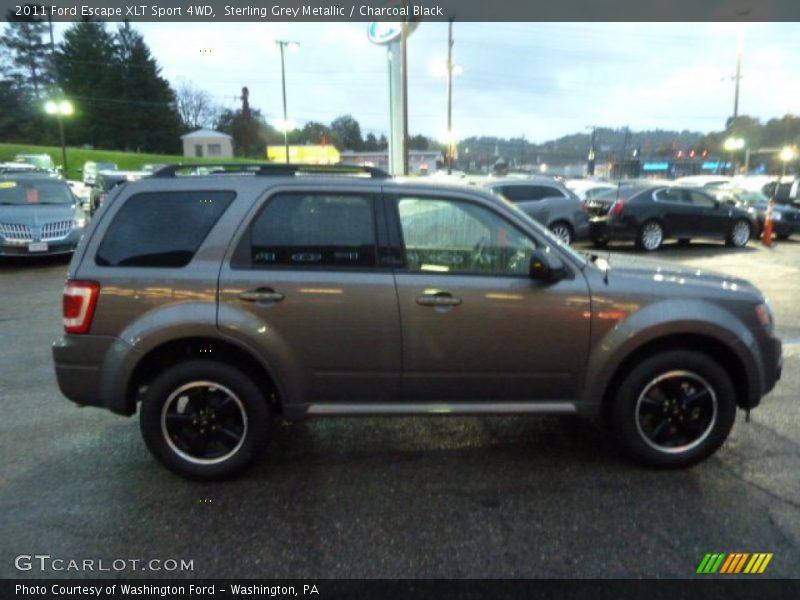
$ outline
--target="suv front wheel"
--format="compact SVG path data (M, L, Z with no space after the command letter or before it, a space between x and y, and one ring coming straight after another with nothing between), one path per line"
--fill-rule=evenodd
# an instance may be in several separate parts
M144 441L155 458L173 472L193 479L216 479L234 475L250 464L264 445L268 433L269 417L268 405L263 393L250 377L237 369L224 363L205 360L196 360L177 364L164 371L148 386L140 413L140 425Z
M619 386L612 407L612 424L624 448L633 458L646 465L663 468L683 468L696 464L711 455L724 443L734 423L736 409L735 390L730 377L718 363L705 354L689 351L668 351L651 356L630 371Z

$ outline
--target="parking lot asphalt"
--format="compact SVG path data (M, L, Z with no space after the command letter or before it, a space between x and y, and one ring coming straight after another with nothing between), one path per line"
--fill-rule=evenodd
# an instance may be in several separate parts
M669 245L649 257L735 274L752 280L770 297L785 346L784 377L747 422L740 411L730 439L714 457L690 470L664 473L635 466L624 460L609 436L592 420L549 417L473 418L328 419L281 426L263 461L238 479L216 483L192 483L166 472L148 455L136 422L95 408L77 408L59 394L53 371L49 344L60 335L61 286L67 269L65 260L0 263L0 408L0 516L0 576L5 577L363 577L692 577L704 555L710 552L774 552L765 577L800 577L800 281L800 241L786 241L771 250L755 244L738 251L716 244ZM41 553L66 560L169 559L193 560L193 570L170 572L124 568L121 572L17 571L14 557ZM611 247L611 267L616 252L634 253L622 245Z

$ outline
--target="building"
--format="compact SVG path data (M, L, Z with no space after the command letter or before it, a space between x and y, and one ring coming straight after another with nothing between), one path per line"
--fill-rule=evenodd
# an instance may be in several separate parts
M340 159L340 154L334 146L330 145L289 145L289 163L300 164L331 165L339 163ZM272 162L286 163L286 149L284 145L267 147L267 159Z
M438 169L443 163L442 153L437 150L429 150L425 151L417 150L409 150L409 172L422 174L427 173L432 173ZM341 153L341 163L349 165L370 166L386 170L388 170L388 151L358 152L346 150Z
M208 129L200 129L195 131L181 136L183 147L183 156L190 157L229 158L233 158L233 151L232 136L224 133Z

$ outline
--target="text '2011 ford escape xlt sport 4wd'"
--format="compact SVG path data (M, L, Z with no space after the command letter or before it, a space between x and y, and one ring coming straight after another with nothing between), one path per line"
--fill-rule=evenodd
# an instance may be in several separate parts
M64 335L52 348L61 392L76 403L104 407L125 416L139 412L143 439L156 458L173 471L196 479L231 475L249 464L268 440L270 419L334 415L515 414L556 413L606 416L628 454L646 465L683 468L703 460L721 447L733 424L737 407L750 411L772 389L780 375L782 356L769 305L761 293L745 280L652 264L622 266L579 254L513 206L482 190L395 180L374 169L324 169L286 165L241 166L210 176L181 176L181 167L167 167L150 178L118 188L89 226L70 267L64 293Z

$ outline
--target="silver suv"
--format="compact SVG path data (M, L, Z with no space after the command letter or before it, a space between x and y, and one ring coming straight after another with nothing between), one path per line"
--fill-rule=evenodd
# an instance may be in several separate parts
M773 388L781 373L782 357L769 305L758 289L740 279L645 263L626 266L579 254L517 208L480 189L392 180L376 169L320 169L287 165L239 166L214 175L181 176L181 167L167 167L148 179L117 187L91 222L70 266L63 302L64 335L53 347L60 390L75 403L103 407L125 416L139 412L143 439L156 458L171 470L194 479L229 476L251 463L270 436L270 420L338 415L545 414L602 415L631 456L650 466L683 468L709 457L727 438L738 407L750 411Z

